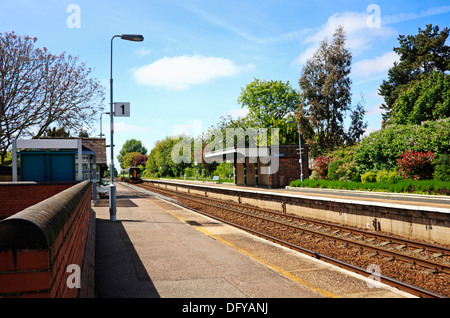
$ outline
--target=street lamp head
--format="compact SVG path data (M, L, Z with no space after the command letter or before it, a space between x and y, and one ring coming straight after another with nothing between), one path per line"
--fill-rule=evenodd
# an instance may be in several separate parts
M142 35L136 34L123 34L119 37L121 37L121 39L132 41L141 42L145 39L144 38Z

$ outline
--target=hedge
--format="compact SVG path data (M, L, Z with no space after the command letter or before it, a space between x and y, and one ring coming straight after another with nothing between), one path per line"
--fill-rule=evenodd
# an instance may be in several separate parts
M424 122L420 125L399 125L395 124L386 126L385 128L372 133L362 140L361 144L355 149L354 160L359 169L359 172L362 174L368 171L393 170L397 169L397 160L402 153L410 149L416 152L426 152L430 151L437 155L446 154L450 154L450 118Z
M356 190L369 191L392 192L399 193L414 193L437 194L450 195L450 182L431 180L400 180L395 183L371 182L366 183L358 182L351 182L320 180L314 180L306 179L302 182L299 180L292 181L290 184L291 187L324 188L333 189Z

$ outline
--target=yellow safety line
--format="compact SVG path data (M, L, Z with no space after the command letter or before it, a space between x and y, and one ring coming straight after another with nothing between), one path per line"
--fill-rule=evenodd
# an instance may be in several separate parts
M215 235L210 232L199 226L192 226L210 236L231 247L244 254L269 267L287 277L308 288L319 293L320 294L330 298L338 298L338 296L332 293L320 288L316 287L313 285L292 274L285 270L277 266L271 264L265 260L247 251L240 248L232 243L221 238ZM146 199L160 208L184 222L187 223L187 220L166 209L153 201Z

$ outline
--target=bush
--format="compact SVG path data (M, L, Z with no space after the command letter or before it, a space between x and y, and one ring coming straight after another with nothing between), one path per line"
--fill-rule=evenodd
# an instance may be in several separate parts
M195 176L195 167L186 167L184 170L184 175L188 178L196 177Z
M363 184L366 183L371 183L376 182L376 174L374 172L370 171L369 171L361 175L361 181Z
M310 177L308 178L311 180L318 180L317 173L317 171L313 170L311 173Z
M338 176L338 180L343 181L347 181L360 182L361 178L360 173L359 175L358 169L355 163L353 162L344 162L336 171L336 175Z
M335 159L328 157L324 156L320 156L314 160L314 165L313 169L317 174L317 178L322 179L326 179L328 176L328 168L329 164Z
M216 168L212 175L213 176L219 176L221 180L230 178L229 177L231 171L231 176L233 173L233 171L231 167L230 168L230 163L226 162L221 162Z
M447 154L446 154L438 156L433 163L435 166L435 171L433 177L435 180L442 181L450 181L450 156Z
M412 150L408 150L401 154L400 153L400 157L397 161L399 174L402 175L404 179L423 180L428 179L432 179L434 169L432 164L435 158L433 152L429 151L425 153L421 152L416 152Z
M340 177L336 172L343 162L341 161L343 160L333 160L335 161L331 161L328 166L328 171L327 176L328 180L338 180Z
M376 175L376 182L378 182L390 184L396 183L401 179L396 171L388 171L384 169L379 171L378 171Z
M432 194L450 195L450 182L430 180L400 180L396 183L389 184L380 182L371 182L367 183L355 182L347 182L323 180L314 180L306 179L302 182L299 180L292 181L290 184L291 187L325 188L334 189L359 190L368 191L376 191L400 193L409 193ZM375 177L375 172L371 174Z
M355 149L354 160L361 172L362 173L369 171L376 171L384 169L389 170L397 169L397 160L402 153L409 149L414 151L425 152L430 151L437 155L450 153L450 118L440 120L423 122L421 125L389 125L382 129L372 133L368 137L364 138L359 146Z

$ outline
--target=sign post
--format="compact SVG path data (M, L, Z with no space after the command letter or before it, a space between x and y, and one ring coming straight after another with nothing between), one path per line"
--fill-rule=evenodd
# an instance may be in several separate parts
M114 116L117 117L130 117L130 103L128 102L114 102Z

